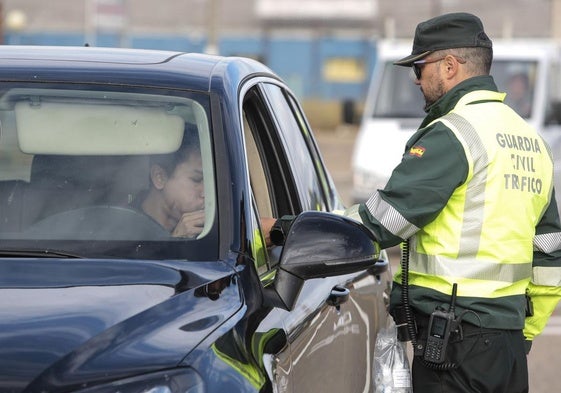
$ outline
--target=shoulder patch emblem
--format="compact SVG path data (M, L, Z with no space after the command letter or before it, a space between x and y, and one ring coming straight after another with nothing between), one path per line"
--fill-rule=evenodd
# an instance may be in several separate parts
M422 157L426 149L424 147L416 145L418 146L412 146L409 152L410 157L411 156Z

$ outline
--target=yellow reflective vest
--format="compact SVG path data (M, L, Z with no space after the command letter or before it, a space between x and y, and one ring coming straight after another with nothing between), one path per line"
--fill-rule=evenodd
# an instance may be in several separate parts
M490 91L474 91L463 96L452 111L436 121L443 122L454 134L463 147L468 163L468 173L466 182L455 190L448 203L434 221L419 230L412 239L411 252L410 283L450 294L453 282L458 284L458 296L491 298L524 295L532 274L533 241L536 227L551 198L553 170L552 160L548 148L536 131L502 102L504 94ZM490 101L480 105L470 105L470 102ZM489 119L500 119L502 124L493 124Z

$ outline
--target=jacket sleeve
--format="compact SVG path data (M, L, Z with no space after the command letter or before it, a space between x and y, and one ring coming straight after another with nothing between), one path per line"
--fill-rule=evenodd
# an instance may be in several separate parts
M382 248L393 247L411 236L422 227L433 221L446 205L454 190L465 181L468 171L468 163L462 146L452 131L439 122L418 131L407 143L401 162L394 170L385 188L374 193L367 202L357 207L362 221L374 234Z
M534 240L534 256L532 270L532 277L527 289L527 293L533 305L533 315L527 317L525 323L524 334L527 340L532 340L543 331L550 316L561 298L561 228L557 206L555 199L555 193L553 191L550 204L536 228L536 234Z

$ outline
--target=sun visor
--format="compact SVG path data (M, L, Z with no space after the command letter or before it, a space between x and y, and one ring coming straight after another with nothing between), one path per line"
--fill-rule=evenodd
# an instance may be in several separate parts
M90 155L114 155L161 154L173 152L179 148L184 133L184 119L180 116L168 113L164 107L83 104L66 102L43 102L35 104L26 100L15 103L15 113L19 146L24 153L35 154Z

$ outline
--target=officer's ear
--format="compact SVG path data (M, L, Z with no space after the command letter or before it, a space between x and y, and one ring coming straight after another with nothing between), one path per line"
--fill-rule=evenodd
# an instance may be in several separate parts
M467 69L462 62L458 60L459 59L452 55L447 55L440 63L441 71L441 75L445 83L446 92L447 91L460 82L471 76L468 74Z
M447 55L443 60L442 63L444 67L446 72L449 74L454 74L459 71L460 64L455 57L451 55Z

